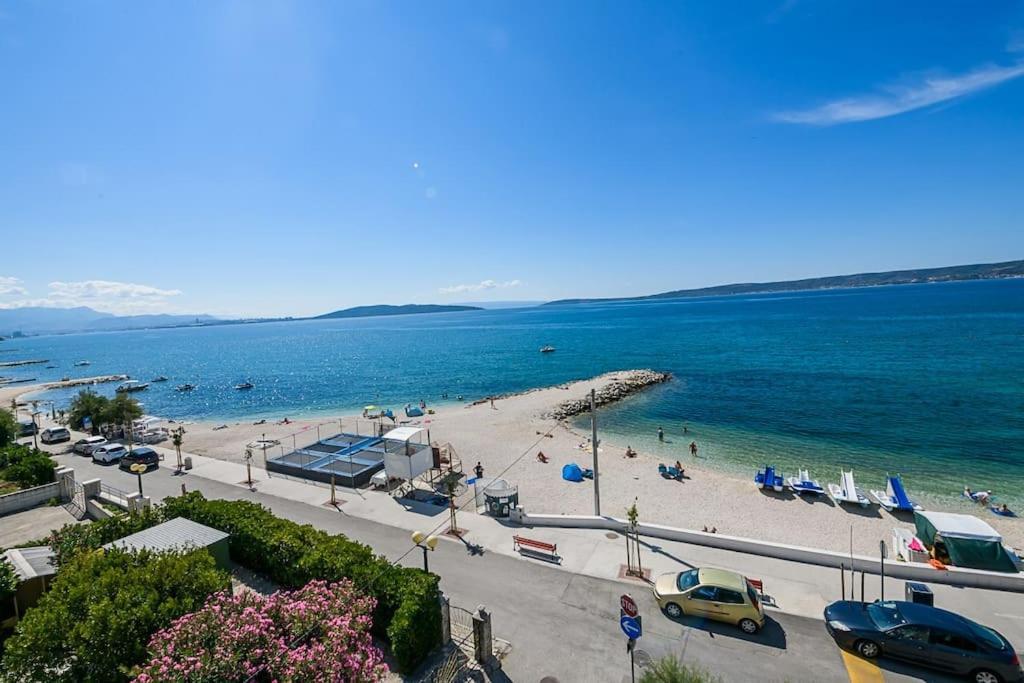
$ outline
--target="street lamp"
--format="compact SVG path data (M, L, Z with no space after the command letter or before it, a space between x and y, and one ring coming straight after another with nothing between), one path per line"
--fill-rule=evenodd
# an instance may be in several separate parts
M143 496L142 479L142 474L146 472L148 468L145 464L139 463L135 463L130 466L130 471L136 474L138 478L138 484L139 494L141 498Z
M419 531L412 533L412 540L416 546L421 548L423 551L424 567L424 571L429 573L428 560L428 556L427 551L434 551L438 541L437 536L429 535L429 536Z

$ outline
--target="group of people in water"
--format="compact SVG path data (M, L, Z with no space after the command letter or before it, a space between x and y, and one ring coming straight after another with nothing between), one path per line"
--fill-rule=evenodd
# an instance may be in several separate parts
M1004 516L1013 516L1014 514L1005 502L999 505L995 505L989 506L992 499L991 491L974 491L968 486L964 486L963 496L979 504L990 507L993 513Z

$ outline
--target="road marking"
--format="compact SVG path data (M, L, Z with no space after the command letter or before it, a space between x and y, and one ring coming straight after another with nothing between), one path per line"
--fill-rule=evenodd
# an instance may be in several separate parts
M1024 620L1024 616L1012 614L995 613L994 616L1012 619Z
M851 683L884 683L884 678L879 667L873 663L845 650L841 650L841 654L849 676Z

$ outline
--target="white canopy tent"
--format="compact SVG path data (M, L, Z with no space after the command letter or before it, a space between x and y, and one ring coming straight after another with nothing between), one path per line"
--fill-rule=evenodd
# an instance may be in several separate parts
M428 444L411 441L425 430L419 427L400 427L391 430L383 436L386 445L384 459L385 471L389 480L395 478L411 481L430 469L433 465L433 458L431 449ZM392 446L396 441L404 445L397 448Z

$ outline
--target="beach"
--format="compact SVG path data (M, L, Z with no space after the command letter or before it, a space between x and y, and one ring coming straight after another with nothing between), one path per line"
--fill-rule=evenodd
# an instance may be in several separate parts
M890 540L893 526L913 527L912 516L894 516L873 504L869 509L838 507L825 497L803 499L789 494L764 493L755 487L751 479L720 471L699 452L709 445L682 433L666 432L666 440L657 450L637 448L637 457L625 458L625 444L603 441L599 455L601 514L620 517L635 500L642 521L697 530L716 528L719 533L843 552L852 550L864 554L877 554L879 539ZM586 468L594 467L588 433L544 415L569 400L584 399L592 388L598 391L636 371L620 371L588 379L496 398L492 404L487 400L437 406L434 414L408 420L397 410L398 423L428 428L433 444L451 444L468 476L479 461L487 478L500 477L518 486L520 503L529 513L594 514L593 482L574 483L561 479L562 466L573 461ZM315 441L332 434L357 427L367 434L373 425L355 414L307 419L163 423L168 427L185 426L183 451L236 462L243 461L247 447L261 439L280 441L281 445L268 451L269 457ZM1024 548L1024 522L1018 518L1002 518L966 501L960 506L944 506L949 511L975 514L999 531L1008 547ZM670 466L678 459L683 465L687 476L681 481L663 478L657 470L659 462ZM8 406L13 396L40 389L37 385L0 388L0 400ZM687 447L692 439L698 443L698 457L691 456ZM261 452L255 448L253 464L262 468ZM830 473L815 473L824 487ZM549 462L539 462L537 452L543 452ZM914 483L907 482L912 496Z

